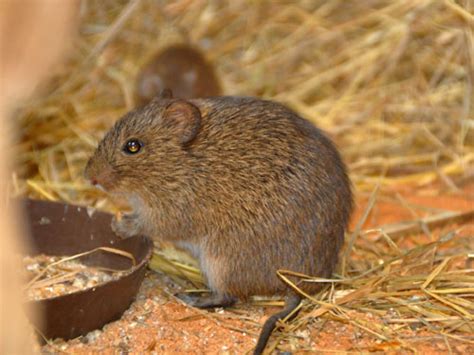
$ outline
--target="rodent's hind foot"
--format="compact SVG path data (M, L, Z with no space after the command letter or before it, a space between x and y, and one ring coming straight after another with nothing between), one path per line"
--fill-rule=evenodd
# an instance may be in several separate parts
M187 304L192 306L197 300L203 297L203 292L191 292L193 293L187 292L179 292L174 294L175 298L176 297Z
M228 307L233 305L237 302L237 298L232 296L224 295L217 294L213 293L209 295L203 296L199 294L179 293L174 295L189 305L198 308L205 309L221 307Z

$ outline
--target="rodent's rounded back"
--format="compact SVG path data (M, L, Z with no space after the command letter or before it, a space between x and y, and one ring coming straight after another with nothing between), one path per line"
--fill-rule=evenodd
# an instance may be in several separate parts
M342 159L333 143L321 130L286 107L274 102L250 98L223 97L191 100L194 105L200 109L202 116L201 130L189 148L190 157L185 166L190 166L193 179L190 183L196 203L192 212L202 235L208 235L209 253L226 258L229 269L218 272L227 276L229 290L243 298L251 294L272 294L283 291L286 287L276 275L274 270L281 269L291 270L322 277L330 277L335 267L353 206L351 185ZM232 270L244 269L243 262L251 263L246 271L259 270L248 274L233 276ZM314 291L321 285L302 285L303 289ZM214 236L216 225L220 232Z

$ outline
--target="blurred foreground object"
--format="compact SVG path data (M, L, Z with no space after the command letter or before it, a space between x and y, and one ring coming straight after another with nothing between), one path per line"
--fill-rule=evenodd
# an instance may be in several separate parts
M24 0L20 1L2 0L0 4L0 81L0 139L2 151L9 153L13 140L12 133L16 130L11 117L16 106L21 101L31 95L40 81L48 76L52 67L60 58L75 27L77 8L78 3L74 0L65 1L47 0ZM21 267L17 252L29 248L24 244L22 225L17 207L8 201L9 191L9 183L14 159L6 154L0 165L0 229L2 233L0 244L0 354L31 354L34 341L22 308L22 289L19 273L14 272Z

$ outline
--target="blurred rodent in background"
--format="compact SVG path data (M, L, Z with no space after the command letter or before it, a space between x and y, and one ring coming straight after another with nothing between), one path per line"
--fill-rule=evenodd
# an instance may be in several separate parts
M222 91L220 82L216 74L213 64L206 59L204 54L197 48L186 44L175 44L164 48L158 51L141 69L137 75L135 89L135 106L142 106L148 103L164 89L170 89L175 97L180 98L189 98L208 97L221 95Z
M285 309L269 318L264 325L254 353L261 353L277 321L289 315L300 303L301 296L278 278L277 270L283 269L325 278L330 278L336 265L353 205L351 187L345 166L336 148L327 136L312 124L281 104L253 98L223 96L186 100L174 98L168 90L144 107L133 110L117 121L101 142L86 167L85 176L95 185L99 185L112 195L128 198L133 211L113 220L112 226L115 232L124 237L142 234L151 236L160 241L168 241L191 252L198 259L207 283L212 292L210 296L186 300L192 305L202 308L229 306L252 295L283 295L287 297ZM297 285L307 292L317 292L321 287L319 283L301 283Z

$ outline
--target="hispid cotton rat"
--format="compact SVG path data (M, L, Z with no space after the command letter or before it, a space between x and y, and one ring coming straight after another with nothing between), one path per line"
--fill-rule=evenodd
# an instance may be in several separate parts
M165 48L161 50L148 61L140 71L137 76L135 87L135 101L138 107L146 104L159 94L163 89L171 89L175 97L186 99L216 96L221 94L221 87L218 78L212 65L198 49L184 44L177 44Z
M278 319L285 317L300 303L301 297L279 279L275 271L283 269L321 277L330 277L336 265L353 204L350 184L345 167L334 145L319 129L279 103L244 97L221 97L187 100L172 98L168 91L145 106L123 116L104 137L86 168L86 175L91 182L102 187L112 195L116 194L129 199L134 211L113 222L113 230L124 237L143 234L170 241L192 253L198 260L212 295L195 300L192 305L203 308L232 305L238 299L244 300L253 295L286 295L286 308L266 321L254 352L261 353ZM303 283L298 286L306 292L318 291L317 283Z

